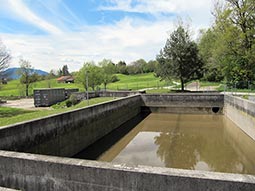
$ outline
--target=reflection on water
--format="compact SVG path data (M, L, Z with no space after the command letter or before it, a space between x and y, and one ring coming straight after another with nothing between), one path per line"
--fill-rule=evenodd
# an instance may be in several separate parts
M148 116L127 134L100 156L97 160L118 163L135 164L176 168L201 170L222 172L237 173L255 174L255 142L246 135L228 119L224 116L218 115L202 115L170 114L159 114L153 113Z

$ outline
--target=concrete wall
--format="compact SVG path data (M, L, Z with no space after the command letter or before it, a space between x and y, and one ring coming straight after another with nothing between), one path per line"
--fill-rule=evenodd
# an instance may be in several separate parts
M133 95L136 95L141 93L145 93L145 91L94 91L92 92L88 92L89 96L89 98L102 97L125 97ZM79 100L83 100L87 98L86 92L77 92L79 93L75 93L73 94L77 96Z
M242 99L242 98L230 95L225 95L224 108L224 114L236 124L248 135L254 140L255 140L255 103L248 100Z
M215 173L165 168L138 166L128 167L124 165L113 165L115 164L83 160L63 158L21 153L9 152L0 151L0 185L27 191L71 191L69 190L82 191L86 190L93 191L240 191L255 191L255 177L248 175L231 174Z
M251 191L255 190L255 176L234 174L217 173L153 167L116 165L108 163L40 155L6 151L0 151L0 186L29 191L73 190L80 191L86 190L95 191L138 191L142 190L151 191L213 191L235 191L239 190L246 191ZM217 94L169 94L165 95L141 95L133 96L94 106L48 117L41 119L6 127L0 128L0 149L5 150L24 151L62 156L71 156L77 153L85 147L111 131L112 130L139 113L142 105L148 108L167 108L168 113L175 109L178 111L189 108L193 114L195 108L201 109L206 108L218 107L222 108L224 104L224 96ZM226 115L230 116L234 115L232 109L234 106L240 109L246 102L235 101L235 98L229 97L225 97ZM251 106L247 106L246 111L252 116Z
M217 114L222 114L224 103L224 96L218 93L205 93L201 94L197 93L187 93L183 94L179 93L181 94L150 94L142 95L142 100L143 98L145 108L142 109L148 109L152 112L158 112L163 113L161 112L174 113L205 114L205 113L210 114L219 113ZM218 112L213 112L213 108L217 109L215 110ZM219 111L217 111L218 107Z
M40 119L5 127L0 127L0 149L4 150L21 151L60 156L72 156L108 133L133 117L140 113L140 108L142 101L139 95L120 99L86 108L68 112Z

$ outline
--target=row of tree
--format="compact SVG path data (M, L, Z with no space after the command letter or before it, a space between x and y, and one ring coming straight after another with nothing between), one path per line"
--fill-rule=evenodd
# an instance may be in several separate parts
M224 4L216 3L214 12L215 20L212 26L207 30L201 31L201 35L199 43L199 48L201 56L205 65L205 70L204 79L211 81L217 81L226 80L229 84L242 81L246 83L239 83L240 88L248 88L248 83L255 80L255 26L255 5L254 0L225 0Z
M159 69L156 71L158 75L165 79L179 79L182 85L182 90L184 90L184 84L189 81L195 79L201 79L209 81L225 81L230 85L238 83L238 88L248 88L249 84L254 83L255 75L255 5L254 0L226 0L222 3L216 3L214 12L215 20L213 24L209 29L201 31L201 35L197 43L190 39L189 30L181 24L178 27L170 36L167 40L165 47L162 49L157 57L157 61L159 62Z
M83 67L76 74L76 79L84 85L87 90L86 77L89 77L89 85L93 90L99 85L103 83L105 88L109 83L117 80L115 73L128 74L137 74L141 73L154 72L163 79L171 80L178 79L181 83L182 90L184 90L184 84L193 79L203 79L209 81L220 81L224 80L229 84L241 81L246 83L239 83L240 88L247 88L250 82L254 82L255 76L255 6L254 0L226 0L222 3L216 3L215 8L213 13L215 17L213 25L208 30L201 30L201 34L197 43L190 36L189 30L180 24L174 32L170 34L164 47L157 56L155 61L151 61L147 62L142 59L135 61L128 65L122 60L116 64L109 60L103 60L97 65L93 62L85 63ZM0 61L0 72L6 67L10 59L10 56L4 47L0 46L1 50ZM65 75L69 74L67 66L64 66L58 73L58 75Z

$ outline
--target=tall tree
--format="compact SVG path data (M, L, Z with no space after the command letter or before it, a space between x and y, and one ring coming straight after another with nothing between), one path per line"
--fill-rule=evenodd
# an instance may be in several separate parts
M207 60L213 61L214 67L221 68L221 71L226 81L230 84L236 84L240 88L248 88L249 82L254 81L255 79L255 38L254 40L255 32L255 5L254 0L225 0L222 5L217 4L214 11L215 21L213 25L210 30L213 35L211 39L212 41L211 48L204 48L204 52L207 51L209 52ZM208 40L208 33L205 33L202 37L202 41L207 38Z
M127 66L125 62L126 61L119 61L116 66L117 70L117 73L126 74L128 74L127 70Z
M76 78L78 82L82 83L86 91L90 86L94 91L97 86L99 86L103 82L102 73L102 69L100 67L96 66L94 62L88 62L83 65L83 66L79 71L77 74ZM87 79L88 81L88 88L87 85Z
M170 34L170 36L167 40L164 48L159 52L161 53L157 56L157 60L159 63L159 76L165 79L179 79L181 83L181 90L184 91L184 86L188 81L202 77L202 71L203 63L199 57L197 44L193 41L192 41L188 32L184 27L180 25L174 32Z
M35 73L33 68L30 62L26 60L22 59L20 61L20 68L18 72L21 76L20 78L20 82L25 85L25 92L27 97L29 94L29 88L31 84L37 81L38 77L36 73Z
M62 69L62 74L65 76L71 75L70 74L68 70L68 66L66 65L64 65Z
M99 66L101 66L102 70L102 79L104 86L105 91L108 83L112 82L112 77L115 72L116 72L116 68L114 63L110 60L104 59L100 62L99 61Z
M1 40L0 42L0 77L1 75L1 74L5 69L9 67L10 59L11 61L11 56L9 52L8 52L6 48L2 42Z
M200 32L200 36L198 44L199 49L199 53L204 63L204 74L203 79L207 81L218 82L223 80L224 78L222 71L222 68L220 62L219 63L215 57L216 50L215 52L216 45L217 35L214 29L212 28L211 30L210 28L207 30L201 30Z

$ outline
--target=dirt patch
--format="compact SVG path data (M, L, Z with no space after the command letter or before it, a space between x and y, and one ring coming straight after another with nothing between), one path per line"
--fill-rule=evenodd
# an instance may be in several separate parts
M5 103L0 104L2 106L16 108L20 108L30 110L43 110L41 109L49 110L52 108L48 107L35 107L34 104L34 99L29 98L29 99L12 100L9 100Z

